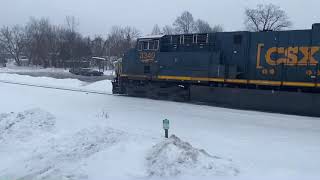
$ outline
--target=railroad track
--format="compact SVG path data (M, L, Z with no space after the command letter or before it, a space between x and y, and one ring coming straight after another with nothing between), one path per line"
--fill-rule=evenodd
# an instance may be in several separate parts
M21 82L16 82L10 81L0 80L0 83L11 84L25 86L36 87L40 88L53 89L66 91L81 92L93 94L111 95L114 95L111 93L109 93L101 91L97 91L81 89L75 88L59 87L44 85L33 84Z

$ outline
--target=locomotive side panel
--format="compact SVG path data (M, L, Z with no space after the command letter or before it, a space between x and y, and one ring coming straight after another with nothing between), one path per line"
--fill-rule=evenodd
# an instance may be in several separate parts
M320 47L319 44L312 43L312 34L310 30L301 30L299 31L268 32L252 33L250 55L251 65L251 69L250 75L252 80L253 79L286 82L303 82L316 83L318 74L317 73L319 65L318 60Z
M142 63L138 61L137 54L135 49L131 49L126 53L125 54L123 58L122 65L122 73L125 74L130 74L137 75L142 74L141 64Z
M209 71L209 66L211 55L210 53L206 52L161 52L159 55L159 67L160 67L158 75L161 76L167 76L188 77L208 77Z
M287 63L283 66L284 73L283 71L285 81L307 82L312 81L308 75L307 73L309 69L313 67L308 64L309 63L303 64L299 61L304 58L305 55L304 55L300 52L302 47L311 47L311 31L303 30L305 31L295 31L287 32L287 33L289 37L289 41L287 51L288 63ZM285 65L290 63L291 61L292 65Z
M320 30L320 24L314 24L312 27L312 41L311 43L313 47L317 47L320 48ZM320 81L320 49L319 50L318 52L314 54L314 58L318 61L318 63L313 72L312 72L315 77L316 75L316 80L319 85Z
M249 64L250 69L249 74L250 72L249 79L254 80L262 80L277 81L281 80L281 68L280 66L276 66L272 68L268 65L265 59L265 54L266 56L267 50L271 47L276 47L277 49L278 39L278 33L276 32L261 32L257 33L251 33L250 52L250 66Z
M250 39L249 32L232 32L230 33L216 33L216 45L215 49L216 49L221 52L220 56L221 60L220 59L221 64L218 65L223 66L224 66L226 70L225 78L238 79L246 79L247 77L247 73L248 69L247 65L249 60L248 57L249 37ZM212 64L214 70L216 64Z

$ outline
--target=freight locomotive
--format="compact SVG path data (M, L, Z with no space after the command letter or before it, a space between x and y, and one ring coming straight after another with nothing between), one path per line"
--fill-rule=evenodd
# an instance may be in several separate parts
M139 38L135 48L128 51L118 65L116 72L117 76L113 81L113 94L125 94L130 96L145 97L156 99L167 99L177 101L187 101L208 103L219 106L272 112L316 116L320 116L320 24L314 24L311 29L304 30L249 32L245 31L231 32L223 32L199 34L159 35Z

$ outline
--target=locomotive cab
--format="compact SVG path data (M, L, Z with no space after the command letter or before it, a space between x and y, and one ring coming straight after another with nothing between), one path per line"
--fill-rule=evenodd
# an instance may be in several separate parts
M155 35L153 36L148 36L142 37L137 39L137 43L135 48L130 50L126 53L122 59L122 61L117 63L116 70L116 78L112 81L113 87L113 93L118 94L125 94L126 92L125 87L124 89L123 84L121 81L121 77L126 77L127 75L134 74L138 77L143 76L150 77L154 75L158 70L157 59L157 55L160 50L160 39L165 35Z
M136 47L128 52L123 59L123 74L132 74L140 76L145 76L150 77L156 75L159 69L158 64L158 60L159 60L158 56L160 51L160 42L163 35L156 35L154 36L148 36L139 38L137 41Z
M142 38L138 39L137 45L136 48L138 51L158 51L159 49L159 47L160 37L158 38Z
M156 55L160 50L160 39L165 35L156 35L154 36L148 36L139 38L137 42L136 51L138 52L139 60L143 63L156 63Z

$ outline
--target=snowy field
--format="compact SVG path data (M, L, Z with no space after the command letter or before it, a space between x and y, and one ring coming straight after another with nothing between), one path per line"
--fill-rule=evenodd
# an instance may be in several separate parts
M84 93L0 83L0 180L25 179L25 180L44 179L56 180L61 179L88 180L114 179L129 180L165 179L196 180L200 179L253 180L283 180L320 179L320 118L305 117L237 110L181 103L118 96ZM47 85L80 89L87 89L106 92L111 92L111 82L106 80L93 83L86 83L73 79L60 79L33 77L5 73L0 75L0 80L30 83L40 85ZM175 134L169 139L164 141L162 126L163 118L169 118L171 125L170 134Z
M108 79L109 80L113 79L114 75L114 70L106 70L103 72L105 76L92 76L94 77L87 76L75 75L69 72L69 68L63 69L65 68L44 68L40 66L17 66L12 63L8 63L6 67L0 67L0 74L5 73L16 74L23 75L27 75L35 77L50 77L58 79L67 79L71 78L74 79L78 79L85 82L93 82L100 81Z
M63 69L65 68L45 68L38 66L30 66L26 67L22 66L21 67L17 66L9 66L5 67L0 67L0 72L3 73L58 73L56 74L61 73L59 74L65 73L69 73L69 68ZM104 75L114 75L114 71L112 70L106 70L108 71L104 71Z
M58 72L68 72L68 70L67 69L59 68L44 68L41 66L19 66L15 65L15 64L14 60L10 60L8 61L10 62L6 63L6 67L0 67L0 72L14 73L23 72Z

